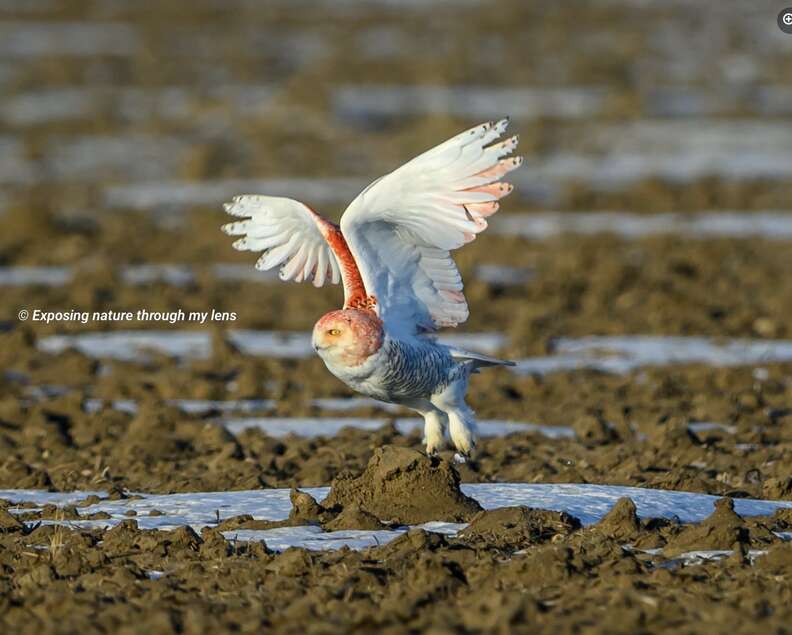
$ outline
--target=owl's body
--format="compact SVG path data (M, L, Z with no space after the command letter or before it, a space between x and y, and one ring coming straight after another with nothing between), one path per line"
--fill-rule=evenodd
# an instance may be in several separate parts
M432 338L418 335L396 338L383 334L380 347L355 365L340 359L334 352L333 347L323 348L320 343L327 340L325 317L314 328L314 347L332 373L356 392L384 402L402 405L421 414L425 420L425 440L428 453L434 453L442 446L444 428L448 428L451 439L458 451L465 456L469 455L475 444L476 428L474 414L464 401L470 375L483 366L510 364L500 360L459 350L439 343ZM334 323L359 320L359 310L331 313Z
M374 353L359 365L353 366L338 363L329 355L324 355L322 350L317 351L331 372L349 386L360 393L384 402L406 404L416 400L427 399L464 375L464 364L454 361L447 348L434 342L413 338L398 340L386 336L380 349Z
M498 210L497 200L513 189L499 179L522 162L517 158L501 158L516 148L516 137L490 145L505 129L507 120L474 127L427 152L370 185L349 205L338 228L301 203L288 199L259 196L240 196L225 207L229 213L250 219L223 226L227 233L246 236L234 244L235 248L266 251L256 266L265 269L281 265L281 279L310 280L320 287L327 279L344 282L345 308L322 315L313 330L313 346L330 371L353 390L370 397L410 408L424 416L427 452L436 452L442 445L446 427L457 451L468 456L475 445L475 416L464 400L470 375L482 367L512 363L442 345L430 334L439 327L458 325L469 316L461 279L449 252L470 241L488 226L485 218Z

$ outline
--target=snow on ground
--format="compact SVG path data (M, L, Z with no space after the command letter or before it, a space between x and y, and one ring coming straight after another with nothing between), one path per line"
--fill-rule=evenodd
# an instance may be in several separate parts
M145 359L145 351L150 350L178 357L205 359L211 355L211 334L206 331L153 330L94 332L71 335L55 335L42 338L37 343L39 350L55 354L71 349L75 349L90 357L101 358L110 358L128 361ZM243 353L248 355L295 359L306 358L315 354L311 344L311 333L305 332L260 331L232 329L227 332L228 340ZM442 335L439 340L448 345L486 354L493 354L505 346L508 338L498 333L458 333Z
M720 210L693 214L671 213L639 214L615 211L593 212L572 212L514 213L497 216L492 222L492 231L498 234L541 240L564 234L595 235L605 233L614 234L624 239L637 239L657 235L680 235L686 239L733 238L762 238L772 240L788 240L792 235L792 213L781 211L771 211L753 212Z
M621 497L628 496L635 502L639 516L677 518L682 522L699 522L710 514L718 497L704 494L608 485L566 484L483 483L462 485L462 491L479 501L485 509L520 505L566 512L578 518L585 524L592 524L601 519ZM287 518L291 508L288 489L265 489L246 491L188 493L161 495L144 494L142 498L100 502L80 509L80 513L85 515L103 511L112 516L106 520L62 521L68 526L106 527L131 518L124 514L130 510L136 511L135 519L142 529L171 529L188 524L197 530L217 523L218 514L221 520L242 514L250 514L254 519L281 520ZM264 540L270 548L277 549L299 546L314 549L332 549L346 545L357 549L386 542L406 531L407 527L397 531L357 531L323 532L319 527L297 527L272 530L235 530L224 533L228 539ZM0 498L19 503L73 505L93 494L102 496L103 492L52 493L34 490L0 490ZM735 511L746 516L772 514L776 508L792 508L792 501L769 501L750 499L734 499ZM435 522L423 526L428 530L451 534L461 529L461 524ZM303 489L320 501L328 494L329 487ZM147 515L155 509L162 515ZM792 539L792 534L782 537Z
M330 418L326 417L242 417L223 419L222 424L234 435L248 429L257 429L265 432L270 436L278 437L293 434L303 437L330 436L336 435L344 428L350 427L358 429L374 431L387 424L390 420L383 418L359 417ZM503 436L516 432L537 433L550 438L573 438L575 434L571 428L563 426L547 426L531 423L494 419L486 419L477 421L479 434L484 437ZM403 417L394 420L395 427L402 434L407 435L416 430L422 431L424 426L423 418Z
M712 338L692 336L650 336L630 335L626 336L593 336L578 338L560 338L554 342L554 355L519 359L513 371L522 374L542 374L567 370L590 369L613 373L627 373L644 366L666 366L698 363L718 367L779 363L792 361L792 340L775 340Z
M562 338L554 341L554 355L526 358L518 361L513 371L522 374L540 374L585 368L616 373L626 373L644 366L663 366L679 364L703 363L717 367L792 362L792 340L776 340L712 338L691 336L630 336L596 336L577 338ZM211 335L206 331L164 330L131 330L47 336L37 341L38 348L44 352L57 353L70 349L75 349L90 357L129 360L145 359L147 350L157 351L171 356L204 359L211 355ZM228 340L244 354L280 358L300 359L312 356L311 335L307 332L232 330L227 331ZM487 354L496 354L508 344L508 338L500 333L458 333L442 335L439 339L442 343Z

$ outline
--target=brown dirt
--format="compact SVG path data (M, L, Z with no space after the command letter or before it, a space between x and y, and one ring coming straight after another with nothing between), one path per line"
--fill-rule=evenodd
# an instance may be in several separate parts
M358 475L344 471L332 481L329 495L319 503L309 494L293 489L290 495L292 507L288 520L270 521L255 520L249 515L236 516L225 520L219 525L219 529L260 529L317 524L329 531L344 529L384 529L390 526L415 525L431 521L465 522L481 510L480 504L460 491L460 475L451 463L438 457L430 457L413 449L390 446L375 449L364 471Z
M458 522L466 522L482 508L475 500L462 494L459 488L460 476L449 462L435 457L428 457L420 452L411 449L386 446L375 450L365 470L358 476L346 473L338 476L333 482L330 494L321 504L327 508L355 506L366 510L382 520L403 524L413 525L435 520Z
M228 541L219 532L227 527L204 528L200 535L187 527L172 531L140 530L131 518L106 531L17 524L0 529L0 564L3 568L3 625L16 633L33 633L55 618L62 633L87 627L90 632L199 632L209 627L216 632L268 630L293 633L296 624L323 632L320 623L342 632L364 631L375 625L380 629L475 631L578 632L594 621L606 632L664 631L683 620L699 622L715 633L727 627L737 633L751 633L757 615L745 609L750 597L762 596L762 626L782 632L789 617L789 567L792 563L791 548L768 532L782 528L781 520L771 518L743 520L732 511L729 499L721 500L712 516L700 525L688 526L657 520L635 521L632 501L623 498L600 524L582 530L577 519L564 514L520 507L478 513L456 539L414 529L384 546L357 551L315 552L295 548L275 555L263 543ZM686 565L673 557L685 549L733 548L734 555L720 562ZM673 535L662 555L622 548L626 539L640 533L662 542ZM745 555L748 548L771 549L752 564ZM295 509L316 506L295 492Z
M458 536L468 544L476 544L484 548L508 549L513 551L551 540L558 542L580 527L579 520L563 512L555 512L519 506L479 512L471 519L470 523Z
M489 382L505 398L478 402L481 416L504 414L514 407L521 419L543 420L540 413L567 407L566 415L548 423L572 423L581 439L550 439L534 434L514 434L504 438L485 438L480 441L475 460L460 467L463 481L590 482L678 489L724 495L792 499L792 483L786 467L792 459L792 419L783 407L792 397L792 389L784 383L782 367L772 368L769 380L757 381L748 369L692 369L648 370L640 383L633 376L612 377L586 372L555 375L538 380L499 373L474 379L473 399L483 399L476 387L479 382ZM0 461L0 487L37 487L68 491L74 489L119 489L164 492L326 485L345 470L361 471L378 447L389 444L420 450L422 446L419 433L404 438L389 425L374 433L349 429L334 437L309 439L294 437L275 439L255 430L233 436L206 416L187 415L150 397L135 416L109 410L87 415L80 406L82 396L90 394L89 386L67 396L23 404L21 387L12 385L6 398L0 401L0 442L6 450ZM735 435L714 430L691 435L685 426L689 420L720 420L736 427ZM285 361L279 371L288 377L293 372ZM376 414L371 409L359 409L354 415ZM608 434L592 435L591 426Z

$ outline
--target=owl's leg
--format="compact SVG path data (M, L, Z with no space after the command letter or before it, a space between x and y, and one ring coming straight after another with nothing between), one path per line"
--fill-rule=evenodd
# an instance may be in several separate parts
M464 457L469 459L475 447L477 436L477 427L474 413L466 404L462 403L461 405L453 409L449 409L447 413L449 424L449 433L456 449Z
M406 402L401 403L419 413L424 419L424 442L426 445L426 451L428 455L434 455L443 447L445 428L448 423L448 419L445 413L433 405L429 400L422 399Z
M431 397L431 403L447 415L449 425L449 433L452 441L459 454L466 458L470 457L475 446L477 435L477 429L475 415L471 408L466 404L464 399L468 382L466 376L450 384L441 392Z
M424 414L424 420L425 424L424 431L424 441L426 445L426 451L428 455L434 455L441 449L444 443L444 426L448 420L447 416L441 411L436 408Z

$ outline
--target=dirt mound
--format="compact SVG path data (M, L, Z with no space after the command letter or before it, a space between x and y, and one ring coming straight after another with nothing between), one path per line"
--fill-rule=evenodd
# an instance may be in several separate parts
M580 528L581 524L578 519L565 513L531 508L523 506L515 506L480 512L473 517L469 526L459 533L458 538L465 543L484 545L501 549L516 550L551 540L558 536L565 536Z
M669 538L668 543L663 552L667 557L695 550L725 550L743 547L764 548L781 540L764 524L755 520L749 523L734 511L734 501L728 497L716 500L714 512L699 524L687 526L676 535Z
M597 532L608 537L627 542L637 537L641 529L641 525L637 515L636 507L633 501L628 497L624 497L619 499L614 506L592 529Z
M415 450L391 446L376 449L364 472L358 476L342 475L332 482L330 494L321 504L326 509L357 507L364 510L384 522L404 524L417 524L432 521L466 522L482 509L477 502L460 491L460 475L449 461L436 457L429 457Z
M353 504L344 507L332 520L323 523L323 529L330 531L334 531L351 529L360 530L378 530L389 528L374 515L363 509Z

